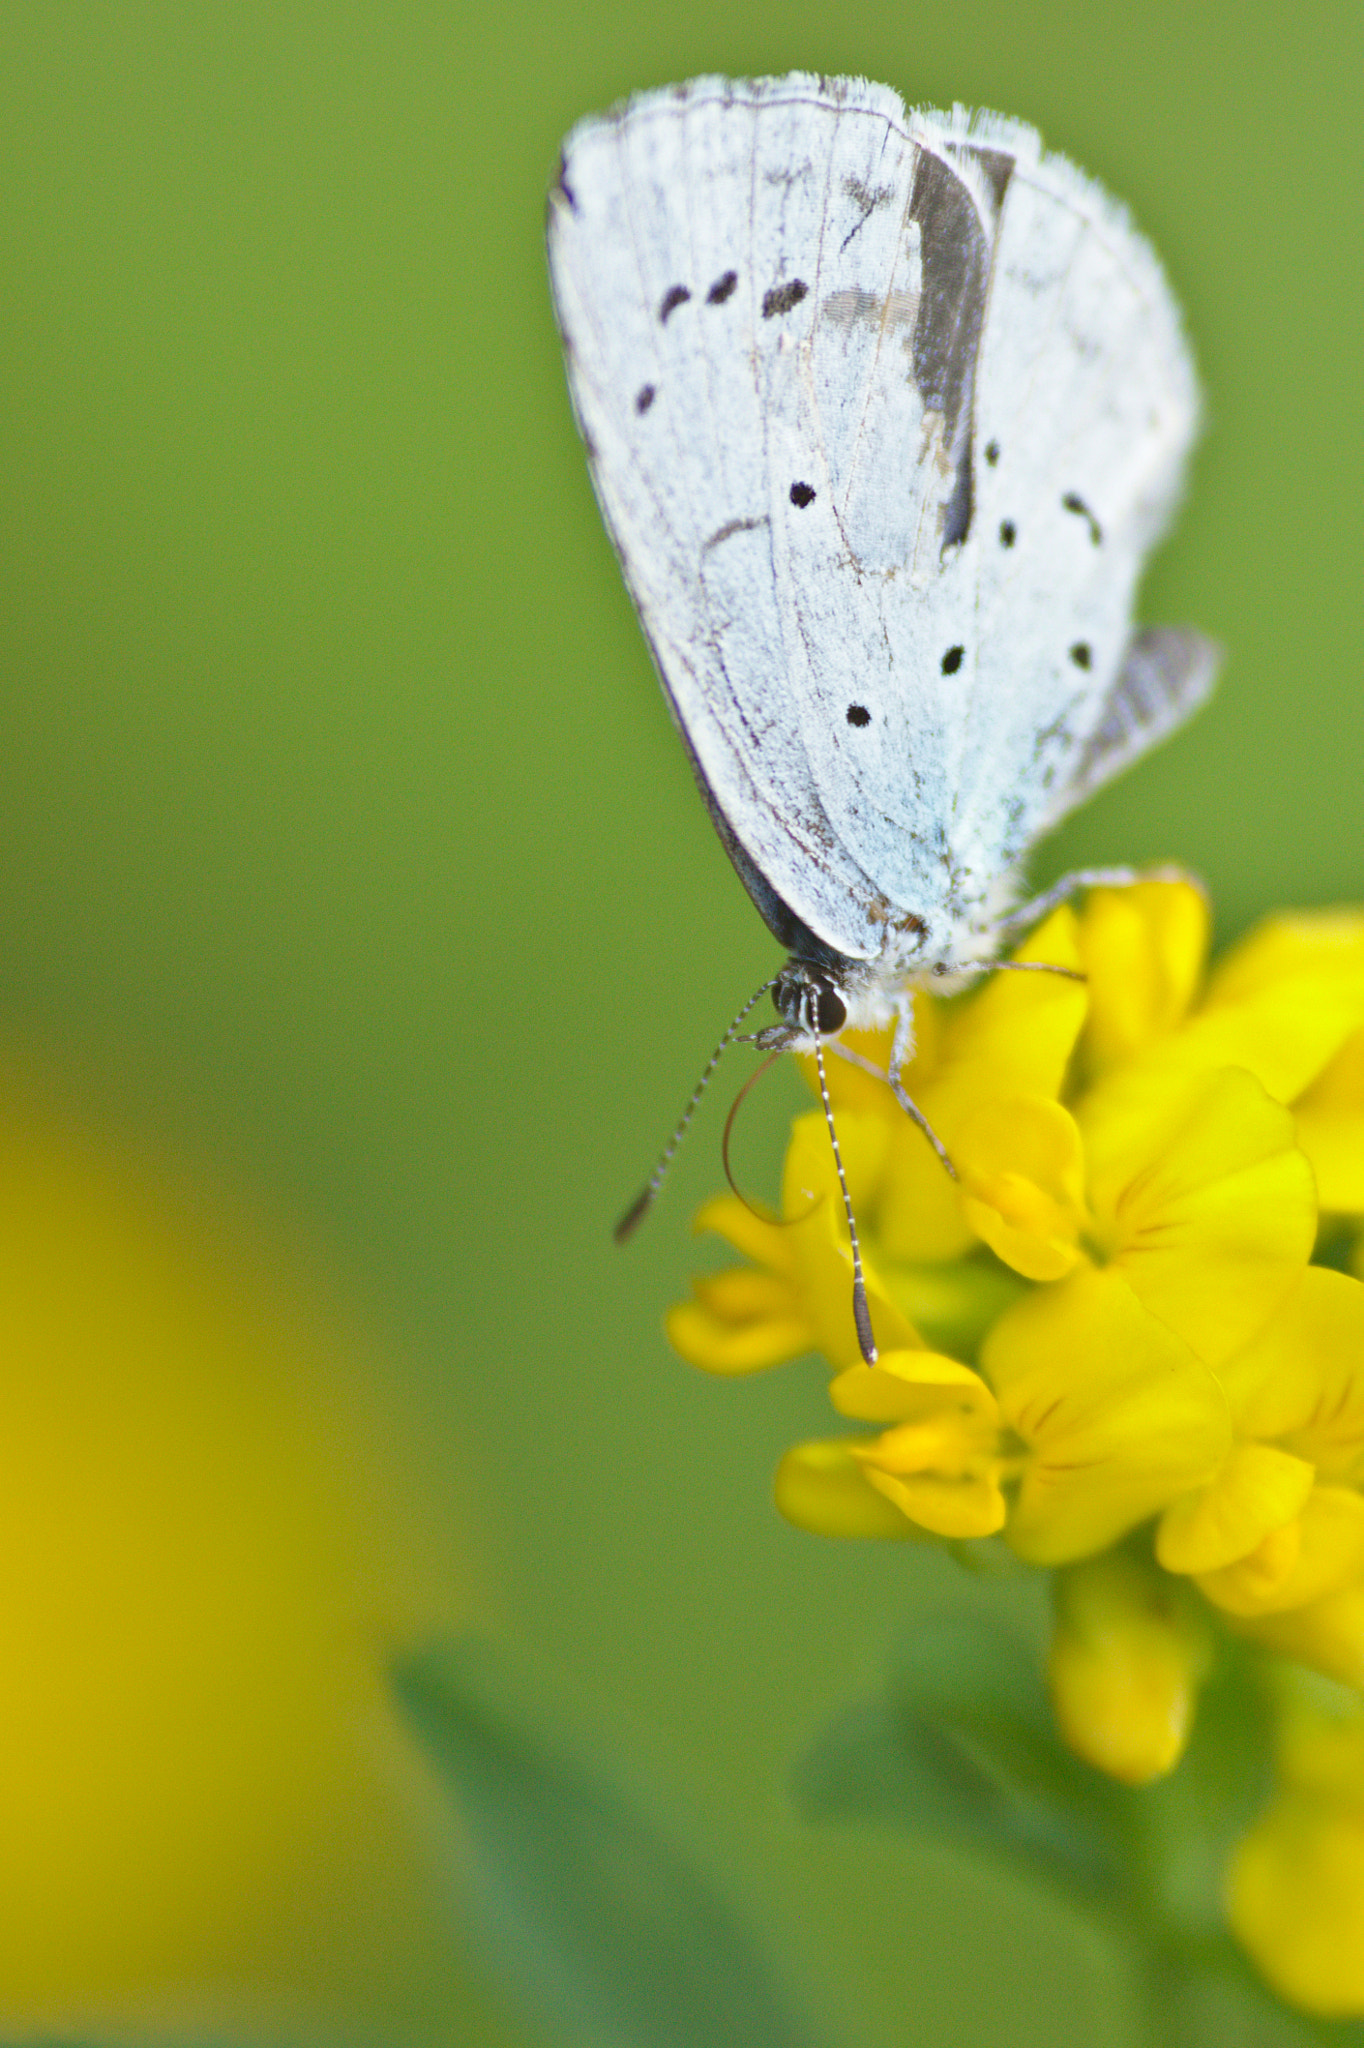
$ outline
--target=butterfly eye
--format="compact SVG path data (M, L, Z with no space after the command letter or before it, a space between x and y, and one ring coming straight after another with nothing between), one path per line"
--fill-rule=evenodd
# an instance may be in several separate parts
M847 1014L846 1004L835 988L825 981L809 991L806 1008L813 1009L816 1028L823 1035L832 1035L841 1030L846 1022Z

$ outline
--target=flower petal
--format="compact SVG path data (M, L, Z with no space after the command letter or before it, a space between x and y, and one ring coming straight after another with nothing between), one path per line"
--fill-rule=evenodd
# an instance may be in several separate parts
M1161 1519L1156 1542L1156 1557L1167 1573L1207 1573L1232 1563L1257 1548L1267 1536L1298 1516L1314 1487L1315 1467L1269 1444L1243 1443L1234 1445L1210 1484L1175 1501Z
M1276 1654L1295 1661L1356 1690L1364 1690L1364 1580L1354 1579L1318 1600L1292 1609L1244 1618L1226 1617L1236 1632L1255 1641Z
M1221 1569L1197 1575L1197 1584L1214 1604L1235 1615L1250 1616L1306 1606L1334 1592L1364 1570L1364 1498L1350 1489L1319 1485L1309 1497L1298 1520L1272 1532L1254 1552ZM1284 1541L1293 1534L1297 1541Z
M957 1538L992 1534L1004 1524L1005 1506L999 1483L998 1410L994 1396L980 1376L951 1358L925 1352L885 1353L876 1368L853 1368L834 1381L831 1396L842 1413L893 1424L876 1437L854 1442L849 1447L873 1485L918 1523L943 1536Z
M780 1219L768 1219L756 1214L735 1194L726 1194L710 1198L698 1211L692 1225L694 1235L716 1234L752 1261L778 1271L785 1271L790 1264L788 1232Z
M998 1396L1002 1417L1031 1448L1008 1533L1015 1551L1035 1564L1059 1564L1099 1551L1182 1493L1209 1480L1228 1448L1230 1427L1225 1399L1215 1377L1183 1342L1146 1309L1120 1274L1083 1268L1055 1287L1039 1290L1006 1312L983 1346L982 1368Z
M794 1124L783 1177L785 1256L800 1277L801 1303L815 1333L814 1344L838 1368L852 1365L861 1357L852 1310L852 1260L841 1191L822 1111L800 1116ZM853 1114L839 1121L840 1140L855 1208L866 1214L871 1206L869 1187L875 1181L887 1144L886 1127L871 1117ZM868 1250L864 1255L864 1273L873 1327L879 1346L895 1350L917 1348L919 1339L880 1279L875 1261Z
M1271 918L1230 953L1213 972L1201 1011L1139 1064L1152 1072L1238 1066L1253 1072L1276 1101L1292 1102L1310 1086L1352 1034L1364 1027L1364 918L1356 911L1326 911L1315 915Z
M1302 974L1321 974L1343 980L1364 973L1364 911L1342 907L1309 912L1279 913L1264 920L1220 960L1211 978L1209 994L1218 1004L1240 1001L1264 988Z
M1000 1259L1027 1278L1038 1281L1058 1280L1073 1268L1079 1259L1079 1231L1085 1219L1082 1146L1078 1129L1071 1115L1053 1100L1030 1096L993 1100L977 1109L962 1125L956 1143L955 1161L960 1175L963 1212L973 1228Z
M1005 1525L1006 1503L993 1470L967 1471L954 1475L928 1470L908 1476L891 1473L864 1461L864 1469L871 1484L922 1528L949 1541L994 1535Z
M981 990L949 1015L943 1035L942 1084L964 1077L969 1084L965 1092L969 1100L979 1100L987 1083L991 1094L1058 1096L1088 1009L1088 992L1084 982L1044 971L1006 972L992 974ZM1013 956L1019 964L1041 963L1078 972L1082 969L1074 913L1065 907L1052 914Z
M1211 1659L1208 1634L1171 1581L1120 1550L1064 1569L1055 1579L1057 1619L1048 1659L1048 1678L1059 1729L1068 1746L1096 1768L1130 1785L1146 1784L1170 1771L1182 1755L1191 1731L1198 1691Z
M1310 1255L1316 1228L1316 1203L1311 1171L1296 1144L1292 1119L1249 1074L1232 1069L1174 1087L1099 1088L1079 1109L1089 1168L1091 1206L1117 1263L1144 1304L1209 1363L1219 1364L1254 1334L1294 1286Z
M1364 1031L1355 1033L1294 1105L1299 1142L1315 1170L1320 1207L1327 1212L1364 1214Z
M855 1538L923 1539L923 1533L879 1490L870 1483L846 1440L811 1441L789 1449L781 1460L775 1479L775 1502L780 1513L791 1523L821 1535Z
M738 1375L763 1370L798 1357L815 1348L815 1327L802 1313L788 1283L751 1266L693 1280L697 1299L677 1304L667 1313L666 1330L670 1343L687 1362L719 1375Z
M1329 1480L1352 1480L1364 1476L1364 1284L1350 1276L1310 1265L1282 1305L1259 1333L1219 1369L1240 1436L1274 1440L1312 1464Z
M977 1241L961 1210L957 1183L949 1176L929 1142L896 1105L902 1127L895 1132L886 1161L877 1214L877 1239L887 1259L901 1265L947 1263L974 1250ZM952 1101L930 1088L914 1098L934 1129L952 1149L949 1136Z
M1083 1048L1090 1071L1099 1071L1129 1059L1176 1028L1189 1009L1202 974L1208 946L1210 916L1206 897L1190 882L1150 882L1123 889L1098 889L1089 895L1079 929L1079 950L1091 993Z
M1364 2010L1364 1813L1291 1796L1280 1797L1236 1846L1229 1869L1229 1917L1232 1930L1275 1992L1292 2007L1321 2015L1354 2016Z
M874 1368L861 1364L840 1374L831 1384L830 1397L836 1409L848 1417L872 1422L895 1423L917 1419L927 1413L949 1408L964 1415L984 1418L994 1428L999 1412L994 1395L977 1373L954 1359L919 1349L900 1352L883 1352Z

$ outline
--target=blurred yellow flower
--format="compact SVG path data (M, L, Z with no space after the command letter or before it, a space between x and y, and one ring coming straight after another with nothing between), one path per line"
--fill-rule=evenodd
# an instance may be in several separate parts
M1263 1814L1236 1846L1228 1874L1228 1916L1234 1932L1279 1996L1318 2015L1349 2015L1364 2012L1364 1705L1357 1693L1287 1672L1279 1676L1276 1725L1276 1792Z
M961 999L915 995L917 1051L903 1078L955 1162L953 1182L877 1075L830 1058L829 1077L865 1261L879 1364L861 1362L850 1312L850 1250L822 1115L797 1118L785 1164L781 1221L761 1221L732 1196L708 1204L698 1219L750 1262L700 1279L668 1324L676 1348L707 1371L751 1372L817 1349L833 1364L832 1405L866 1432L793 1447L778 1470L777 1501L787 1518L821 1533L973 1540L1000 1534L1025 1562L1059 1568L1052 1690L1066 1740L1103 1770L1134 1783L1172 1768L1186 1741L1216 1626L1364 1683L1364 1282L1311 1264L1321 1218L1364 1220L1364 915L1350 910L1270 920L1207 973L1208 910L1194 886L1165 880L1092 893L1081 915L1056 911L1016 960L1081 973L1001 972ZM850 1049L884 1068L887 1037L849 1034Z
M0 1490L0 2021L6 2033L91 2031L154 2009L166 2024L231 2028L258 2016L262 1997L298 2016L366 2003L418 1928L436 1926L395 1786L411 1770L383 1690L385 1635L449 1617L449 1595L424 1582L451 1553L432 1521L428 1565L406 1558L417 1500L382 1468L374 1430L383 1410L359 1390L377 1355L338 1309L289 1281L286 1258L265 1258L189 1190L157 1182L119 1146L68 1130L5 1076L0 1087L0 1280L5 1300Z
M1048 1679L1058 1726L1072 1748L1099 1769L1125 1783L1139 1785L1164 1775L1181 1756L1192 1726L1199 1688L1211 1663L1211 1635L1187 1593L1125 1547L1065 1568L1055 1579L1056 1624L1050 1648Z

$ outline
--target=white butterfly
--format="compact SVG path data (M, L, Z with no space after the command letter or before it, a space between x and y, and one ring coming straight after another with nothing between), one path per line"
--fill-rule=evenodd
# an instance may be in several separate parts
M1154 254L1115 203L1025 126L988 114L912 112L886 87L799 74L751 83L708 78L641 97L572 131L549 205L549 259L571 390L603 512L716 829L766 922L792 956L771 986L786 1027L762 1038L786 1044L896 1020L888 1079L912 1115L898 1072L911 1047L911 990L916 981L986 966L1007 939L1083 881L1132 878L1127 870L1083 875L1016 911L1019 863L1041 834L1183 720L1212 687L1218 653L1192 630L1132 630L1132 602L1144 555L1169 519L1198 417L1197 387L1176 309Z

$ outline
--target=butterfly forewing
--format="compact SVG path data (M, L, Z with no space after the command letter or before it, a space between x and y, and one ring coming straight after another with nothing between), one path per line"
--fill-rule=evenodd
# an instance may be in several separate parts
M772 557L765 355L777 354L785 329L763 310L773 265L754 275L754 240L778 231L767 215L756 229L754 192L792 218L792 189L759 182L759 125L776 122L789 145L806 117L800 107L703 81L683 94L656 95L574 132L551 206L549 242L551 269L574 397L600 500L681 727L716 809L779 896L819 930L847 937L848 906L868 893L867 877L828 825L792 713L783 649L792 622L781 614Z

